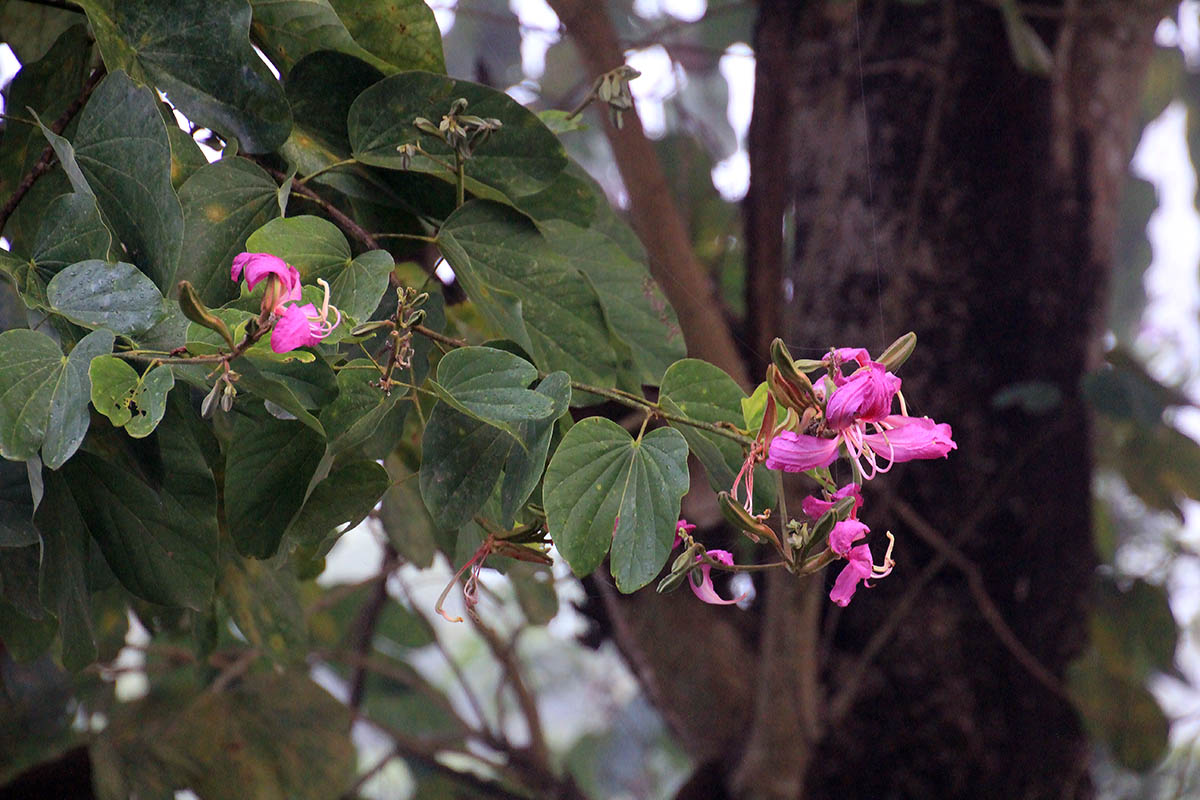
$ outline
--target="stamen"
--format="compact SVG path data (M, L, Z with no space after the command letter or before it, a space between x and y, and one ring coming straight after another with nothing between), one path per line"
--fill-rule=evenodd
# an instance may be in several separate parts
M895 538L891 532L887 531L885 535L887 536L889 543L884 556L883 565L872 565L872 578L883 578L890 574L895 565L892 555L895 543Z

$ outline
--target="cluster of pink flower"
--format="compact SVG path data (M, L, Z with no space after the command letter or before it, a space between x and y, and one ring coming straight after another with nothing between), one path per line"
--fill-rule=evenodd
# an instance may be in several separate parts
M323 280L317 279L325 292L324 301L319 311L313 303L301 304L301 282L299 272L278 257L269 254L243 252L233 259L230 279L240 281L244 270L247 287L252 291L262 280L267 282L262 304L262 311L276 319L270 340L271 349L278 353L289 352L303 346L314 346L328 336L341 320L341 313L329 304L329 284ZM332 311L337 317L330 323L328 316Z
M829 378L808 387L814 402L790 429L780 430L771 437L765 460L767 468L789 472L823 470L835 461L844 447L862 481L888 471L895 462L944 457L956 447L950 426L931 419L892 413L892 406L900 391L901 381L884 363L872 360L864 348L843 348L832 351L821 363ZM888 532L889 545L882 566L875 565L868 544L856 544L870 533L869 527L857 519L862 500L859 484L850 483L822 498L810 495L802 502L803 513L814 523L846 497L854 498L848 517L833 524L828 540L829 555L847 560L829 596L837 605L847 606L860 583L888 575L894 565L891 557L893 538ZM710 577L711 563L701 568L701 583L689 582L698 597L708 603L732 603L717 596ZM721 563L732 565L732 557L726 551L710 550L708 555ZM857 365L851 375L843 375L843 364Z

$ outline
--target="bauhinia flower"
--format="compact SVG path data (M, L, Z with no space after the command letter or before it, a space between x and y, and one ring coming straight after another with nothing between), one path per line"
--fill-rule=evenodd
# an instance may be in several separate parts
M716 591L711 578L712 564L704 563L699 569L701 577L699 584L695 582L694 574L689 576L688 583L694 594L705 603L720 605L736 604L747 597L748 592L728 600L721 598ZM707 555L712 559L728 566L733 566L733 556L729 551L713 549L707 551ZM697 555L696 561L704 561L704 555Z
M885 577L891 572L894 565L891 555L895 537L888 533L889 545L882 565L878 566L873 563L873 557L867 544L850 547L843 554L848 562L839 574L830 593L830 599L838 605L844 607L849 604L860 582L869 588L868 579ZM831 548L834 547L834 536L837 532L835 525L835 532L831 534ZM863 525L864 534L867 526Z
M681 518L677 521L675 537L672 548L673 549L681 543L685 534L688 535L695 530L697 526L688 522L685 518Z
M766 462L768 468L794 472L826 467L833 463L843 446L850 458L856 462L863 478L869 479L879 472L887 472L893 463L917 459L945 457L951 449L956 449L950 426L936 423L929 419L891 413L891 407L902 382L881 363L871 361L865 350L843 348L835 351L826 359L835 388L825 403L825 419L813 434L782 431L771 441ZM840 365L850 360L861 365L850 376L842 376Z
M231 280L239 281L244 270L248 288L252 290L265 279L267 284L262 303L262 312L276 320L270 339L271 349L278 353L289 352L303 346L314 346L327 337L341 321L341 312L330 304L330 286L323 278L316 281L324 290L324 299L320 310L312 303L300 305L301 285L299 272L278 257L265 253L244 253L233 258ZM329 316L331 312L337 315L331 323Z
M803 499L801 507L804 514L814 520L820 517L827 512L840 500L846 497L853 497L855 501L849 515L851 519L856 519L858 510L862 507L863 503L860 486L852 482L837 490L829 500L823 500L811 494Z

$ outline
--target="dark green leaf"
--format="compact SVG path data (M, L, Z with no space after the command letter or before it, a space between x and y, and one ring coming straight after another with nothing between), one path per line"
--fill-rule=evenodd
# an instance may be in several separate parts
M336 399L321 412L321 420L328 437L330 454L336 456L363 443L371 436L400 400L402 395L398 389L386 394L376 385L380 377L378 369L368 359L358 359L348 363L336 374L339 393Z
M168 123L167 128L168 139L171 147L171 183L177 192L191 176L209 163L203 152L194 138L185 131L172 124Z
M97 454L100 450L77 453L62 469L81 514L114 574L128 590L150 602L203 609L211 598L217 566L216 488L197 432L186 419L194 414L184 393L174 392L167 413L154 434L139 447L143 458L135 461L127 454L130 440L123 437L107 443L104 458ZM171 466L164 470L152 470L153 463Z
M387 491L390 482L387 471L375 461L351 462L335 469L315 487L286 532L300 543L316 544L332 530L344 524L354 526L366 518Z
M308 486L324 451L324 442L318 434L298 421L283 421L261 414L239 416L235 422L225 473L225 513L229 531L240 554L265 559L274 554L287 527L304 502Z
M264 170L244 158L227 158L202 167L182 185L179 194L184 220L184 240L178 269L169 291L174 293L174 281L187 280L191 282L204 302L215 307L237 297L239 287L229 278L233 258L245 249L248 236L278 215L277 184Z
M31 2L14 2L10 0L0 5L0 40L8 44L21 64L29 64L41 59L56 41L61 34L74 26L81 28L79 13L69 9L35 5Z
M155 284L133 265L122 262L111 263L100 260L89 260L73 264L57 273L47 286L47 298L53 310L80 325L93 328L107 328L118 334L133 336L147 331L166 315L163 298Z
M238 387L265 400L269 400L293 415L302 423L321 436L325 436L325 431L320 421L305 407L305 403L296 395L288 381L280 375L260 369L249 359L244 357L235 360L231 366L239 375Z
M169 290L178 261L183 231L182 209L170 181L171 153L165 126L152 91L137 86L121 71L104 77L82 112L74 139L75 159L97 198L101 211L127 249L130 260L138 265L164 291Z
M446 354L438 365L438 382L433 385L439 396L457 411L504 430L513 435L518 435L512 423L545 419L553 410L551 400L546 396L525 388L537 378L537 369L524 359L506 352L486 347L463 347Z
M527 620L534 625L546 625L558 612L558 601L554 585L554 577L552 571L544 566L523 562L515 562L510 564L506 574L513 586L518 603Z
M614 384L616 356L609 340L609 331L597 296L568 258L553 249L530 222L509 207L484 201L470 201L452 215L439 232L439 245L466 291L490 324L530 353L538 367L547 371L563 369L582 382L603 385Z
M500 523L506 527L511 525L519 509L535 490L544 472L550 444L553 437L555 421L565 413L571 402L572 395L569 376L562 371L549 374L538 386L536 391L549 397L553 404L551 413L542 420L519 423L518 428L519 439L526 444L525 448L513 447L504 466L504 476L500 488L501 514Z
M437 72L446 72L442 52L442 37L432 10L424 0L329 0L342 22L358 44L376 56L402 70L416 69Z
M73 455L83 440L90 423L88 404L92 394L88 368L94 359L112 352L114 337L109 330L98 330L90 333L77 343L67 358L65 366L52 394L46 433L42 448L42 461L52 470L57 469Z
M474 193L512 198L535 192L549 184L567 164L565 154L556 137L534 115L502 91L432 73L415 71L396 74L379 82L362 93L351 107L348 126L354 156L364 163L395 169L405 169L398 147L405 144L417 144L441 161L453 163L453 152L438 138L419 132L412 122L420 116L437 124L459 97L468 100L467 114L500 120L503 126L478 147L466 164L467 188ZM416 155L407 168L453 182L455 175L444 166L426 156Z
M39 272L47 282L57 272L68 265L91 259L106 259L113 240L101 217L94 196L76 192L59 196L47 206L44 218L37 234L31 258L37 265Z
M41 596L57 617L63 645L63 665L75 672L95 660L97 653L92 617L92 604L87 578L90 542L89 532L71 495L64 477L54 472L46 473L46 499L39 506L35 521L42 535L43 549L40 577Z
M744 424L742 401L747 397L734 380L719 368L698 359L684 359L672 365L664 375L660 389L660 402L667 411L700 422L712 424L726 423L739 428ZM711 486L716 491L730 491L746 457L743 447L729 438L684 424L671 423L685 437L691 451L703 464ZM772 507L775 502L774 477L760 464L755 470L754 507L761 510Z
M250 46L249 35L251 10L245 0L211 0L205 3L179 3L174 0L81 0L97 37L106 64L110 70L124 69L138 81L160 88L188 119L238 141L243 152L271 152L286 139L293 121L281 87Z
M54 392L63 374L66 359L56 342L44 334L28 330L18 329L0 333L0 455L11 460L26 460L35 455L42 444Z
M0 459L0 548L20 548L39 543L39 537L32 520L34 510L26 464Z
M423 568L430 566L437 552L434 524L421 498L416 473L398 454L392 454L385 462L392 484L383 497L378 518L390 542L400 555L415 566Z
M587 575L599 565L611 547L611 570L621 592L631 592L646 585L661 569L669 555L682 497L688 488L687 445L681 434L670 428L655 429L637 442L620 426L606 418L591 417L576 423L562 440L546 470L544 500L551 537L576 574Z
M222 548L222 572L218 587L221 598L238 628L250 644L261 649L278 663L297 663L302 661L307 643L307 630L299 595L299 584L290 563L243 559L226 546Z
M351 250L344 236L333 223L318 217L305 215L296 217L274 219L250 235L246 243L246 251L270 253L282 259L299 271L303 283L313 284L319 277L331 282L351 263Z
M377 308L389 284L389 278L395 263L391 254L384 250L371 250L356 257L331 281L331 302L344 313L357 322L366 321Z

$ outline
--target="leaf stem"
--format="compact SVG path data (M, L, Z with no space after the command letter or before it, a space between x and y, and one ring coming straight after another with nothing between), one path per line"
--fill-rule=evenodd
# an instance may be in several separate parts
M371 235L377 239L401 239L421 241L435 244L439 241L436 236L429 236L416 234L402 233L375 233Z
M456 208L461 207L465 201L465 183L464 160L462 154L455 150L455 157L456 196Z
M333 162L315 171L296 181L294 185L304 185L309 181L327 172L342 166L359 163L358 160L352 157Z

